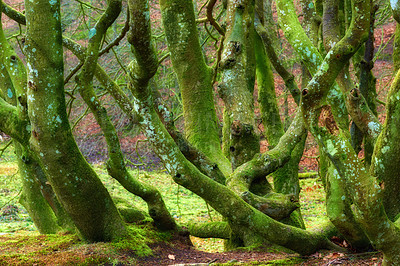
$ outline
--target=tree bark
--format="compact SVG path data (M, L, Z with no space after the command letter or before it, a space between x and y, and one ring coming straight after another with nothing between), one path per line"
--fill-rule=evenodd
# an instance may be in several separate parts
M193 5L190 0L162 0L160 3L163 24L174 70L177 76L182 98L184 109L185 129L185 133L189 142L211 159L215 163L217 163L222 172L227 176L231 173L231 165L222 152L220 144L219 130L214 105L212 82L212 73L210 68L206 64L200 47Z
M221 81L218 87L218 92L224 103L223 149L225 154L230 160L232 165L232 169L234 169L252 158L260 150L259 140L255 123L253 95L255 71L255 58L253 46L254 42L254 2L250 1L244 2L228 1L227 10L227 28L224 43L224 48L219 66L221 73Z
M89 241L103 241L115 239L126 234L126 230L122 220L108 193L94 171L81 154L73 138L67 116L64 96L63 63L63 58L60 16L60 1L42 2L33 2L27 1L26 6L27 31L26 46L28 73L28 112L32 127L31 133L30 144L40 160L40 164L45 172L52 187L66 211L73 221L82 237Z

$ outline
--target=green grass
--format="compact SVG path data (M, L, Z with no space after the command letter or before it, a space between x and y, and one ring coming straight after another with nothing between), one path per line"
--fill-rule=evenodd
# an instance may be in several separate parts
M221 216L214 210L205 203L205 201L190 191L174 183L171 177L162 171L152 172L151 173L139 170L133 170L131 174L141 181L155 186L160 191L171 214L179 224L184 225L194 221L204 222L205 221L217 221L221 220ZM8 148L0 159L0 205L1 209L0 216L0 233L10 233L22 230L25 231L34 231L36 230L32 221L23 207L18 203L21 187L15 155L12 148ZM324 199L325 195L321 182L317 179L306 179L300 181L302 189L300 197L302 208L302 212L307 228L314 227L326 220ZM102 165L94 165L94 168L111 195L120 198L145 212L147 209L147 205L142 199L128 192L115 180L110 177ZM191 238L196 247L202 250L212 252L223 250L223 244L222 240L216 239L207 239ZM2 215L9 206L16 206L19 211L16 215ZM4 146L3 142L0 149Z
M326 214L325 196L325 192L321 180L318 178L313 178L311 179L304 179L300 180L300 187L302 188L300 194L301 210L306 227L307 228L312 228L324 223L329 220Z
M21 191L21 184L18 171L18 167L16 161L16 156L12 147L10 145L3 153L0 159L0 234L15 232L20 230L35 231L36 229L31 219L26 211L19 202L19 198ZM0 144L0 150L3 150L6 145L4 142ZM17 208L19 212L13 212L13 208ZM3 215L11 212L11 215Z

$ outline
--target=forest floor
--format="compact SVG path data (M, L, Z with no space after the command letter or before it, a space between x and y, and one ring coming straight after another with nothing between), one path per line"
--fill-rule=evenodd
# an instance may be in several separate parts
M178 240L167 242L159 242L149 245L153 252L151 256L140 257L136 255L134 251L127 249L118 249L106 243L87 244L79 241L75 235L59 235L47 236L34 233L17 233L0 235L0 265L141 265L145 266L162 265L340 265L381 265L382 258L380 254L375 252L369 252L361 254L350 253L346 254L326 251L321 251L310 256L302 256L268 250L251 251L247 250L240 250L229 252L207 252L201 251L189 245L184 241Z

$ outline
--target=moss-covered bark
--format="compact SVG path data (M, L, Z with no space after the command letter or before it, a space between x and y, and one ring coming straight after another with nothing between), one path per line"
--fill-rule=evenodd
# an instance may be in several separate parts
M289 223L293 222L300 227L304 227L301 217L293 218L293 220L287 219L290 214L298 208L299 187L297 174L298 164L299 155L293 158L293 151L299 143L304 143L305 128L300 114L298 113L290 127L286 132L279 140L278 144L271 150L255 157L238 168L233 173L227 183L228 187L243 198L243 199L254 207L274 218L280 220L286 219ZM274 186L278 193L272 192L272 188L266 180L265 176L274 173ZM303 146L302 145L300 153L302 153ZM275 185L276 181L277 187Z
M396 26L393 49L393 53L392 57L393 59L394 71L395 71L399 70L400 66L400 27L399 23L396 22Z
M55 233L68 223L68 219L65 215L64 211L55 197L54 193L51 188L46 185L46 179L41 168L33 157L28 144L28 139L30 131L30 124L27 113L26 94L26 71L22 61L11 46L4 34L2 26L0 24L0 50L1 72L0 78L2 95L6 102L16 107L16 112L17 118L24 127L14 127L15 131L19 136L14 140L14 144L22 185L22 191L20 200L21 204L25 207L40 233ZM0 9L6 9L9 7L4 7L2 2L0 2Z
M360 72L360 81L359 88L361 93L364 97L370 109L375 116L377 116L377 108L376 99L377 95L376 86L376 79L372 72L372 68L374 67L374 44L375 14L379 6L374 6L372 0L371 0L371 15L370 22L369 35L368 39L365 44L365 50L363 60L361 61ZM371 164L372 155L374 150L375 140L377 140L373 138L367 137L364 140L364 155L366 167L369 168Z
M380 134L375 147L370 171L372 176L376 176L382 190L383 203L387 214L392 221L400 212L399 196L398 192L400 188L400 183L398 178L398 174L400 170L399 165L400 151L398 148L398 144L400 140L399 129L399 113L400 111L397 97L400 98L400 73L398 72L393 82L387 98L387 110L385 123L381 134ZM373 128L374 123L369 125Z
M224 102L223 148L224 152L229 158L234 169L252 158L259 150L259 141L255 124L254 107L252 93L254 89L255 69L255 58L253 45L254 43L254 2L250 1L242 2L228 1L227 10L227 29L224 42L224 48L219 66L221 73L221 80L219 86L219 93Z
M85 160L79 150L73 138L67 117L64 94L62 43L60 15L60 1L42 2L33 2L27 1L26 6L27 30L25 49L27 55L28 77L28 112L32 127L30 142L32 148L36 153L52 187L61 203L73 221L83 238L90 241L99 241L110 240L125 235L126 231L123 222L108 193L98 178L95 172Z
M132 112L133 108L132 104L127 96L114 80L107 74L105 69L101 66L98 63L94 74L97 79L104 87L116 101L118 105L124 112L129 118L132 123L137 123L137 118L135 112ZM63 39L63 46L70 50L80 61L84 61L86 56L87 51L83 46L76 42L71 39L64 36Z
M342 182L339 187L346 188L355 205L355 210L356 218L368 237L375 247L383 251L385 264L394 265L400 263L400 257L397 251L400 245L399 230L388 218L384 210L380 196L382 190L376 181L367 171L351 146L349 140L340 130L333 135L328 133L325 129L319 128L315 119L319 113L318 108L328 93L327 91L341 69L358 48L363 40L367 39L369 26L369 16L364 15L370 13L370 3L365 1L353 0L352 20L349 29L343 39L333 47L326 57L319 71L314 77L302 94L303 98L302 107L304 116L311 131L334 165L340 177L335 181ZM343 201L347 197L343 195ZM333 109L338 106L332 106Z
M172 118L171 120L171 114L162 101L157 91L153 91L158 107L157 111L164 124L186 158L196 165L204 173L221 183L225 183L225 176L220 170L217 164L213 162L199 150L189 143L183 134L176 129ZM137 116L132 104L127 96L115 82L110 77L98 63L95 75L101 84L102 84L118 103L120 108L131 118L132 123L138 123ZM86 49L79 44L68 38L63 37L63 42L64 46L73 52L80 60L84 60L86 52ZM153 67L153 70L144 71L146 76L147 74L155 72L154 67L156 68L158 64L152 63L147 65ZM153 52L146 53L140 50L137 54L149 55L153 56ZM114 178L116 178L115 173L113 173ZM137 66L135 62L133 65ZM116 144L112 142L114 146ZM122 174L123 177L126 174Z
M303 30L298 20L295 10L293 2L288 0L278 0L277 5L278 17L281 27L284 32L286 37L291 45L299 56L302 61L307 67L311 75L313 76L320 70L326 67L323 63L323 59L318 50L312 43ZM328 103L338 107L333 110L333 114L338 124L339 128L346 130L348 127L348 116L345 104L345 98L339 87L336 84L331 90L327 90L328 94L326 100ZM335 84L329 84L330 87ZM343 69L341 65L339 69Z
M345 239L350 243L352 247L358 250L365 250L370 247L370 241L363 231L356 219L352 209L352 200L348 193L349 193L340 181L341 177L333 165L330 164L326 182L326 206L327 214L330 220Z
M271 147L275 147L281 137L284 133L284 128L280 116L275 92L274 79L269 58L267 56L261 39L256 32L254 41L256 56L256 73L258 92L258 101L260 109L261 118L264 128L265 135L268 142Z
M151 143L167 169L177 183L192 191L207 201L210 205L224 216L228 222L233 224L244 230L249 230L274 243L284 246L302 254L309 254L322 247L331 248L333 247L327 239L318 233L310 233L304 230L282 224L272 219L248 205L237 195L226 187L221 185L200 173L194 166L187 161L163 126L154 109L152 95L145 87L136 87L134 91L135 99L135 108L143 119L140 123Z
M182 97L185 123L185 132L189 142L201 151L214 162L217 163L222 172L227 176L231 171L231 167L229 162L223 154L220 145L219 131L214 104L212 84L212 75L211 70L205 63L199 42L195 19L193 4L190 0L161 0L160 3L164 28L174 70L177 76Z
M57 222L57 218L48 202L43 196L39 187L43 185L38 182L38 177L36 176L41 169L39 165L26 153L21 145L15 142L15 150L17 157L18 166L22 182L22 192L20 200L21 203L26 209L40 233L47 234L55 233L61 230L61 226Z
M277 55L275 50L273 46L274 40L275 39L260 22L261 21L255 20L255 27L256 31L262 40L266 52L271 63L275 69L285 82L285 85L291 94L297 104L299 103L300 99L300 91L295 81L294 75L288 72Z
M156 189L149 185L143 184L136 180L128 171L125 166L124 158L122 154L117 133L107 114L106 109L102 106L93 89L92 80L95 73L101 76L101 69L98 65L97 68L83 68L82 72L79 77L80 89L80 93L94 115L104 134L107 143L109 158L107 165L107 169L110 175L120 182L127 190L143 198L148 204L149 213L158 228L165 230L176 229L176 224L167 210L160 193ZM119 13L120 7L116 9L110 6L114 3L110 3L109 7L103 15L98 24L96 32L97 36L90 43L87 50L87 54L84 66L87 64L97 65L97 57L90 58L99 53L100 43L108 27L112 24ZM131 8L132 12L131 17L133 22L132 27L137 31L148 26L148 23L138 23L137 21L142 22L143 18L141 15L147 10L142 11L144 3L139 2ZM144 33L139 35L145 38L150 36ZM157 68L157 63L149 66ZM123 105L131 113L129 106ZM133 0L128 4L134 5ZM118 2L114 4L121 5Z

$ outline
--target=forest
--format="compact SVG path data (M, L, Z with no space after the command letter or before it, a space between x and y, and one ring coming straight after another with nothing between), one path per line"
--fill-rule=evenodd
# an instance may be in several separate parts
M191 237L222 239L224 251L245 249L249 250L274 246L306 257L326 249L333 254L379 252L383 265L400 265L400 168L400 71L399 34L400 6L399 1L365 0L221 0L196 1L186 0L145 0L69 1L51 0L3 1L1 5L0 54L0 128L3 140L0 154L13 152L20 182L19 201L42 236L57 234L68 235L86 243L112 243L137 251L138 232L146 224L159 237L177 239L189 244ZM154 171L165 172L173 184L204 201L209 215L214 212L218 219L180 221L167 204ZM312 227L308 226L302 212L300 178L316 177L323 189L326 219ZM123 190L113 194L104 182L104 176L116 182ZM138 197L146 203L146 209L134 207ZM146 172L146 179L140 178L135 169ZM147 233L142 239L157 238Z

